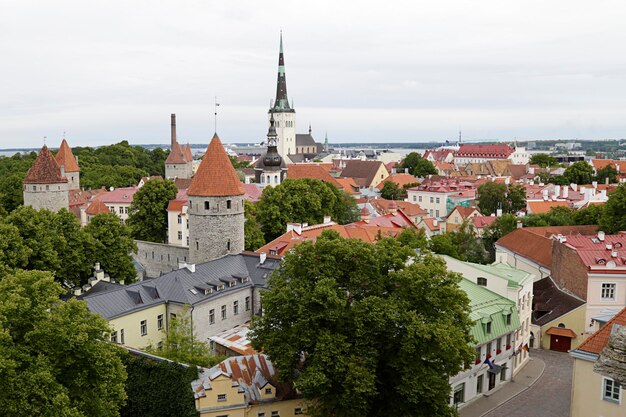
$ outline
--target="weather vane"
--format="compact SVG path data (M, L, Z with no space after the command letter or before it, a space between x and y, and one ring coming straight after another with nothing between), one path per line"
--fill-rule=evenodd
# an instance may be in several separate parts
M217 98L215 95L214 110L214 123L215 133L217 133L217 107L221 105L217 102Z

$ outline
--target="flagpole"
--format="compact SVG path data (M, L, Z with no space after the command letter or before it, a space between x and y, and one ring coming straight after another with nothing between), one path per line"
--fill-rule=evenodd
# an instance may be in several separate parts
M214 132L217 133L217 108L220 104L217 102L217 98L215 95L214 108Z

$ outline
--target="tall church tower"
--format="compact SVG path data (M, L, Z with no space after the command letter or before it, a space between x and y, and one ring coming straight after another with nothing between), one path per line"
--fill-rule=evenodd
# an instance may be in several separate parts
M228 254L238 254L244 250L244 189L234 168L216 133L212 139L188 190L189 242L190 262L195 263L201 263L216 259Z
M287 166L284 160L277 151L277 142L276 144L277 135L275 127L275 122L271 114L270 119L270 127L267 136L267 152L261 156L254 167L255 173L255 181L262 187L269 185L275 186L280 185L287 175Z
M289 154L296 154L296 125L295 110L290 105L287 94L282 34L281 31L280 40L280 44L276 98L268 113L275 121L274 125L277 135L276 143L278 152L280 156L287 160Z

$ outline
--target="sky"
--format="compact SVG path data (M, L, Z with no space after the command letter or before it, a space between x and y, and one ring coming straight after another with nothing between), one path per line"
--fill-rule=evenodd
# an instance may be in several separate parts
M585 139L626 139L626 31L624 27L626 1L535 0L359 1L150 0L30 1L0 0L0 148L40 147L44 141L55 148L65 134L71 146L96 146L124 140L137 144L169 142L170 113L177 113L179 142L208 143L214 132L214 97L219 101L217 131L224 142L261 142L267 134L269 104L275 93L280 30L283 31L288 94L296 110L297 132L306 133L309 123L318 142L328 133L329 142L414 142L455 139L461 129L466 140Z

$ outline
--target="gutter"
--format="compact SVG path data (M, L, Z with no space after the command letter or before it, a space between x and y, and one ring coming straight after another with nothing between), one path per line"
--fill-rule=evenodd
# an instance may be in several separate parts
M599 358L599 355L589 352L584 351L577 349L576 349L569 352L570 356L576 359L587 360L585 361L594 362Z

